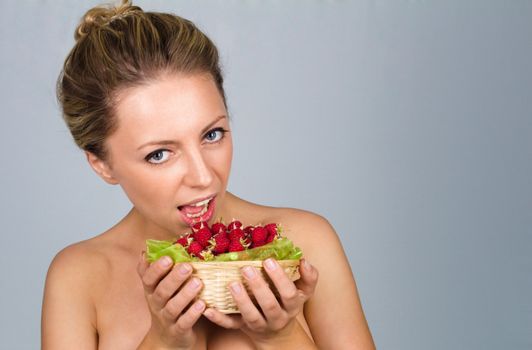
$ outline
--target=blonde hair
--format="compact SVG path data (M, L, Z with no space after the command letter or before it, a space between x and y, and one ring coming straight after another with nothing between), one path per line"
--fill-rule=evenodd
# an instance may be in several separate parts
M144 12L140 7L131 5L131 1L122 1L118 6L104 5L92 8L86 12L75 32L76 42L65 61L57 82L57 96L62 109L64 119L76 143L81 149L91 152L101 159L106 159L105 139L117 128L117 122L113 115L117 94L121 89L145 84L164 74L181 74L210 73L225 103L226 99L223 87L223 78L217 49L213 42L190 21L173 14L153 12Z

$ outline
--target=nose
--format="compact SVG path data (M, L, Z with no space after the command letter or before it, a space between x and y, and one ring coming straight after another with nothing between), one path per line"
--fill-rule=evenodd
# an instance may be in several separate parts
M194 150L189 153L188 160L188 168L185 177L184 181L187 186L203 188L208 187L212 184L213 180L213 174L210 169L208 162L207 163L204 156L200 150Z

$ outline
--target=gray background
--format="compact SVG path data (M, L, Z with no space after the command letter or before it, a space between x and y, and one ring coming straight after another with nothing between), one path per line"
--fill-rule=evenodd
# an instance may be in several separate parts
M365 312L376 342L380 349L532 349L532 235L532 1L509 1L163 1L137 1L146 10L171 11L195 21L219 46L226 75L226 88L233 120L235 151L230 190L248 200L270 205L303 208L326 216L340 234L358 283ZM43 282L49 262L62 247L104 231L125 215L130 206L120 188L107 185L92 173L61 120L53 87L63 61L73 42L73 32L81 14L99 1L4 1L0 2L1 136L1 221L2 225L0 343L2 349L38 349Z

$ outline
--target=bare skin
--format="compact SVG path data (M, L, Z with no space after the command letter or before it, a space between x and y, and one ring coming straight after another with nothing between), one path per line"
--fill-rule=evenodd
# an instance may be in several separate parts
M111 229L91 239L67 247L56 256L50 267L45 286L42 319L42 349L228 349L308 348L333 349L375 349L360 303L352 273L336 233L327 220L315 214L302 210L261 206L241 199L226 190L232 157L232 142L229 136L218 138L205 137L206 129L220 127L230 130L227 118L218 118L227 114L220 96L211 80L199 75L188 77L166 77L146 85L122 92L116 109L120 127L105 141L111 156L104 161L87 152L88 162L101 178L111 184L120 184L133 204L131 212ZM168 304L160 290L179 292L173 297L174 305L189 303L202 287L192 290L189 275L179 275L180 264L163 268L159 261L147 266L141 256L147 238L172 239L189 229L176 207L210 194L216 194L216 210L210 222L222 216L226 221L236 217L245 224L278 222L286 228L284 234L300 247L310 265L309 270L300 269L302 279L294 284L285 283L280 293L287 296L296 289L303 298L291 307L276 307L261 325L249 324L253 312L246 303L245 295L235 296L243 311L241 316L228 316L210 310L183 307L175 321L167 322L157 308ZM254 280L257 295L266 300L268 292L259 280ZM152 140L179 140L172 144L160 143L138 148ZM282 282L284 276L274 277Z

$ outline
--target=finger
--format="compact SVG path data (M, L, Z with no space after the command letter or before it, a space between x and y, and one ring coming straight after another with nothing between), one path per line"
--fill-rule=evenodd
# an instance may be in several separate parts
M274 328L284 325L287 315L286 311L282 308L270 287L268 284L255 268L250 266L243 267L243 273L251 290L261 309L266 319L268 324Z
M201 316L206 306L204 300L199 300L192 304L188 309L183 315L179 317L175 326L179 332L183 333L191 329Z
M151 298L154 304L160 308L164 307L168 301L176 292L188 278L192 271L190 264L182 263L173 267L170 271L158 284L152 294Z
M252 329L258 330L266 328L266 321L251 300L248 294L243 285L239 282L232 282L230 285L230 290L234 300L238 307L241 313L243 319L246 324Z
M150 265L146 270L142 277L143 284L146 291L151 294L161 279L167 274L171 267L173 263L172 259L167 256L163 256L158 260Z
M290 314L297 314L301 301L299 292L294 283L287 275L275 259L270 258L265 260L263 264L266 271L276 288L280 296L283 308Z
M240 329L244 324L243 320L241 315L228 315L221 312L213 308L207 308L203 313L210 321L224 328L229 329Z
M305 259L301 259L301 263L299 269L300 274L301 278L295 282L296 287L303 293L306 299L310 298L313 294L318 280L319 275L318 270L314 267Z
M286 312L281 307L273 292L268 284L260 274L256 268L249 266L247 266L242 269L248 285L249 286L268 322L272 324L278 324L280 320L286 317Z
M187 306L198 294L202 286L202 282L197 278L192 278L178 293L169 300L162 310L162 316L168 320L174 322L179 316Z
M149 262L146 260L145 255L145 251L142 251L140 255L140 257L139 261L137 265L137 272L141 278L143 278L142 277L149 266Z

